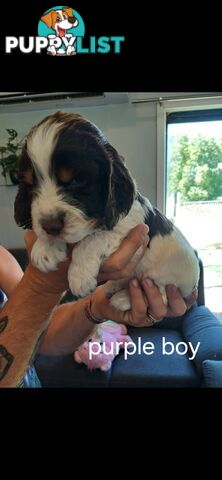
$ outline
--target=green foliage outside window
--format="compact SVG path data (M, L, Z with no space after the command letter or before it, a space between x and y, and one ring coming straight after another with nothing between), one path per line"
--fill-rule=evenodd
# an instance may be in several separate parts
M207 138L200 135L194 138L190 138L185 134L173 142L169 169L169 193L180 192L181 202L200 201L205 201L222 199L222 141L217 141L213 138Z

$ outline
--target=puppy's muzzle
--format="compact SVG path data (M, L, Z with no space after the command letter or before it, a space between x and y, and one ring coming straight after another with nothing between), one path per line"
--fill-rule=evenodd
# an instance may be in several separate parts
M60 234L64 226L64 223L65 215L62 211L55 216L47 216L43 217L40 221L41 226L46 233L53 236L56 236Z
M78 23L76 18L74 17L68 17L68 21L72 24L76 24L75 23L77 24Z

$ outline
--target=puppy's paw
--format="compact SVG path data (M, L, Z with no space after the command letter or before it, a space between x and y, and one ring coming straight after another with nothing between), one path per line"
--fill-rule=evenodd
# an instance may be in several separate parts
M32 249L31 256L31 260L34 266L36 266L40 271L45 272L53 271L57 269L58 264L66 259L66 244L64 243L54 244L50 244L39 239L38 238Z
M90 278L88 272L76 267L76 264L74 268L71 264L68 271L68 280L70 289L74 295L81 297L84 297L95 290L97 286L97 280L93 277Z
M123 289L113 295L110 302L110 305L118 310L125 311L129 310L131 307L131 305L129 293L127 289Z
M127 285L127 281L125 280L121 280L119 281L114 281L108 282L108 284L105 289L107 296L113 296L115 293L120 291L121 290L125 289L126 285Z
M72 54L76 53L74 47L72 46L68 46L66 52L67 55L74 55Z

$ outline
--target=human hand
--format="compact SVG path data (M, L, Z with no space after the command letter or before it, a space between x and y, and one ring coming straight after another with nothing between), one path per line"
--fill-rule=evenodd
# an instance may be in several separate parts
M121 243L117 251L112 254L102 265L98 277L98 281L117 280L128 278L130 277L131 273L135 268L143 256L146 250L149 241L148 232L148 226L144 224L139 224L130 231L128 235ZM139 255L134 258L135 253L139 250Z
M197 290L195 290L189 298L185 300L177 288L170 285L166 287L168 306L165 305L158 287L149 279L143 280L140 286L137 279L132 279L129 283L129 287L131 303L131 309L127 311L123 312L110 306L109 299L106 294L106 288L107 284L98 287L91 297L91 311L93 315L100 320L105 319L111 319L119 323L123 323L137 327L151 326L153 322L149 322L148 313L158 322L160 321L165 317L178 317L183 315L193 304L197 297Z
M101 268L98 278L99 281L111 280L125 278L129 277L131 273L143 256L146 250L149 239L147 233L149 228L144 224L135 226L130 232L128 236L122 242L117 251L108 258L104 263ZM62 292L69 288L67 277L68 268L71 261L71 256L73 245L67 245L67 260L59 264L57 270L52 272L44 273L40 271L30 262L28 268L31 274L32 281L36 284L43 290L46 288L51 291ZM32 230L26 230L25 235L25 242L29 257L30 258L32 248L37 238L35 234ZM140 249L139 254L136 259L134 257L135 253Z
M183 298L178 288L173 285L167 285L166 288L167 301L167 305L164 304L162 296L159 289L151 279L147 278L142 281L142 290L143 298L146 308L146 314L149 318L149 314L155 320L159 322L166 317L179 317L185 314L188 309L191 308L192 304L196 301L197 297L197 289L194 290L190 296L186 299ZM141 292L137 301L142 304ZM135 291L134 294L135 297Z
M47 295L51 293L55 294L62 293L69 288L68 282L67 275L68 270L71 259L72 246L68 246L67 253L67 259L63 262L59 263L57 270L46 273L42 272L35 267L33 265L30 260L31 251L34 244L37 239L35 233L31 230L26 230L24 236L26 247L28 253L29 259L29 264L26 270L26 275L28 275L29 284L42 295L43 294Z

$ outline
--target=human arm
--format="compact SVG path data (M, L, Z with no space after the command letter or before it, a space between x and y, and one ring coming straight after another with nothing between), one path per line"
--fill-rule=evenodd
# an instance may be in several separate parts
M91 333L95 325L88 319L87 312L90 310L93 316L101 320L110 319L117 322L139 327L148 326L147 319L147 309L159 321L166 316L176 317L182 315L189 307L195 298L190 299L190 304L184 301L178 289L167 287L169 307L165 306L158 288L151 281L151 284L144 282L142 287L137 280L136 282L131 280L129 285L131 302L132 306L131 310L125 312L119 311L110 306L109 299L106 294L106 284L96 288L94 293L78 301L61 305L54 310L51 321L47 329L42 336L39 352L46 355L63 355L71 353L79 347Z
M65 289L68 288L67 281L67 272L69 260L59 265L59 269L55 272L43 273L38 270L30 263L27 268L21 280L13 291L8 301L0 312L0 387L15 387L19 385L26 371L28 366L31 362L39 342L41 335L48 325L53 308L58 304ZM33 232L26 233L27 247L30 253L33 244L36 238Z
M62 294L68 287L67 274L70 258L58 266L58 270L46 274L38 271L30 262L22 279L22 271L19 272L20 281L15 282L18 286L12 291L10 291L10 298L2 310L0 316L0 387L15 387L19 385L29 365L33 359L43 333L49 324L54 307L59 303ZM49 335L47 335L48 348L52 343L52 339L60 338L59 344L61 349L62 344L61 339L62 335L68 340L71 324L73 327L73 315L66 317L65 323L61 322L60 312L63 314L63 307L54 318L54 328L49 330ZM92 323L84 317L84 309L81 308L81 303L74 309L78 312L77 327L74 333L76 343L81 343L82 339L86 337L92 329ZM135 228L136 234L133 235L133 250L137 249L144 240L144 231L142 237L139 233L141 226ZM29 255L36 238L35 234L31 231L27 231L25 235L26 242ZM115 269L115 256L113 263L112 259L108 265ZM146 226L141 228L147 232ZM56 336L54 329L59 332ZM123 273L118 271L118 275ZM9 293L8 287L6 292ZM57 344L55 341L55 349Z
M23 272L20 266L16 260L10 252L2 246L0 246L0 287L4 292L7 296L9 298L13 291L20 281L23 275Z

